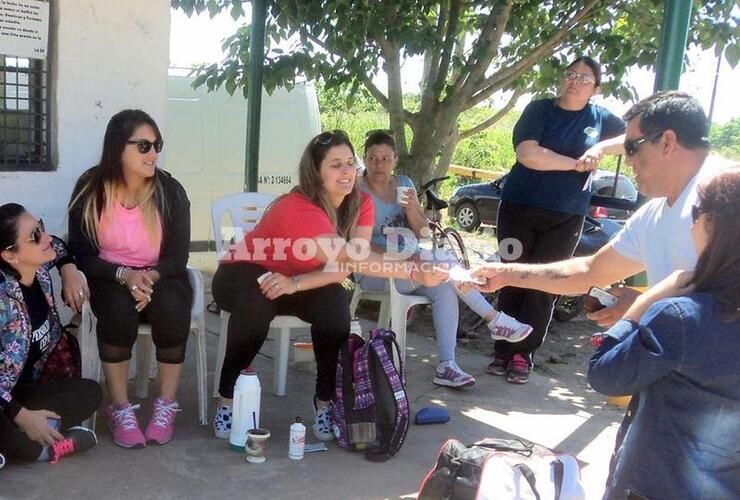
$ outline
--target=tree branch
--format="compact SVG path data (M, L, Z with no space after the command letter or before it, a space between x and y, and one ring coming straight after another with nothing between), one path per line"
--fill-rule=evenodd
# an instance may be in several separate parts
M388 108L390 123L390 127L394 135L399 156L404 159L408 154L408 149L405 136L405 110L403 106L403 96L401 75L400 48L397 44L386 39L382 39L378 41L385 59L385 70L387 75L388 87Z
M432 91L438 97L441 93L447 78L450 63L457 36L461 12L461 1L453 0L450 5L446 32L440 60L437 69L432 68L436 75L434 80L430 79L433 83Z
M444 35L444 28L449 12L448 2L440 2L440 8L436 30L437 36L434 41L433 47L427 53L431 53L429 64L429 70L427 76L425 88L425 94L432 91L434 81L436 81L441 53L440 49L443 43Z
M481 102L494 93L507 85L533 66L541 57L550 52L574 29L580 25L591 11L601 0L591 0L583 7L557 31L554 35L534 49L526 56L518 61L507 69L502 69L480 83L466 106L466 110Z
M482 78L496 54L511 12L512 0L507 0L498 4L488 17L485 25L481 30L481 35L476 41L466 62L465 69L455 81L451 94L456 95L462 90L462 96L465 101L475 92L471 86Z
M516 89L512 96L504 107L497 111L494 115L477 125L469 129L459 132L458 140L466 139L488 128L497 122L513 108L517 101L526 91L522 89Z

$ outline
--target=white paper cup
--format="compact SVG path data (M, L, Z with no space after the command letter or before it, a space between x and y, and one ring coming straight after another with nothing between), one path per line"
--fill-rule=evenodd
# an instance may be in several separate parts
M408 204L406 198L406 193L409 193L409 196L415 196L415 190L413 187L403 186L397 186L397 203L404 206Z

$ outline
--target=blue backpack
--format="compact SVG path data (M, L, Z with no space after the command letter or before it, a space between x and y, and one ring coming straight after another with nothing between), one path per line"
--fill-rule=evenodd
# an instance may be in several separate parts
M351 334L339 354L337 367L335 397L332 414L335 435L340 446L351 451L363 451L368 460L379 462L389 459L401 448L408 430L410 412L408 399L404 385L403 365L396 367L393 361L393 349L399 352L394 333L390 330L374 329L367 344L359 335Z

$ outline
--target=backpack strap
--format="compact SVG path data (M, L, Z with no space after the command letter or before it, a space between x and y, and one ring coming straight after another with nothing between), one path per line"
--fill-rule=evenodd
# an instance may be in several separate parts
M390 335L384 333L373 337L369 343L371 347L376 353L393 392L397 407L396 418L393 431L389 441L393 448L389 451L393 454L399 449L403 441L409 425L409 417L410 411L408 398L399 373L396 369L391 355L386 348L384 341L389 340L398 352L398 345L395 340L395 334L389 331Z
M530 467L523 463L521 463L514 466L514 468L518 469L529 484L536 499L537 500L542 500L536 487L536 479L534 474Z
M353 373L353 378L354 396L353 409L358 410L365 409L371 406L375 403L375 399L369 372L369 348L370 342L363 347L354 352Z

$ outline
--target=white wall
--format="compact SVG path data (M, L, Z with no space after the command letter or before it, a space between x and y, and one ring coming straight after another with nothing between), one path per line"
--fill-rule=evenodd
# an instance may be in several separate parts
M50 172L0 172L0 202L18 201L35 215L43 218L49 231L59 234L66 232L66 205L76 180L82 172L96 163L100 156L105 128L110 117L124 108L140 108L149 113L159 125L165 137L169 46L170 0L53 0L53 18L51 23L54 93L52 97L54 106L52 129L53 156L57 169Z

